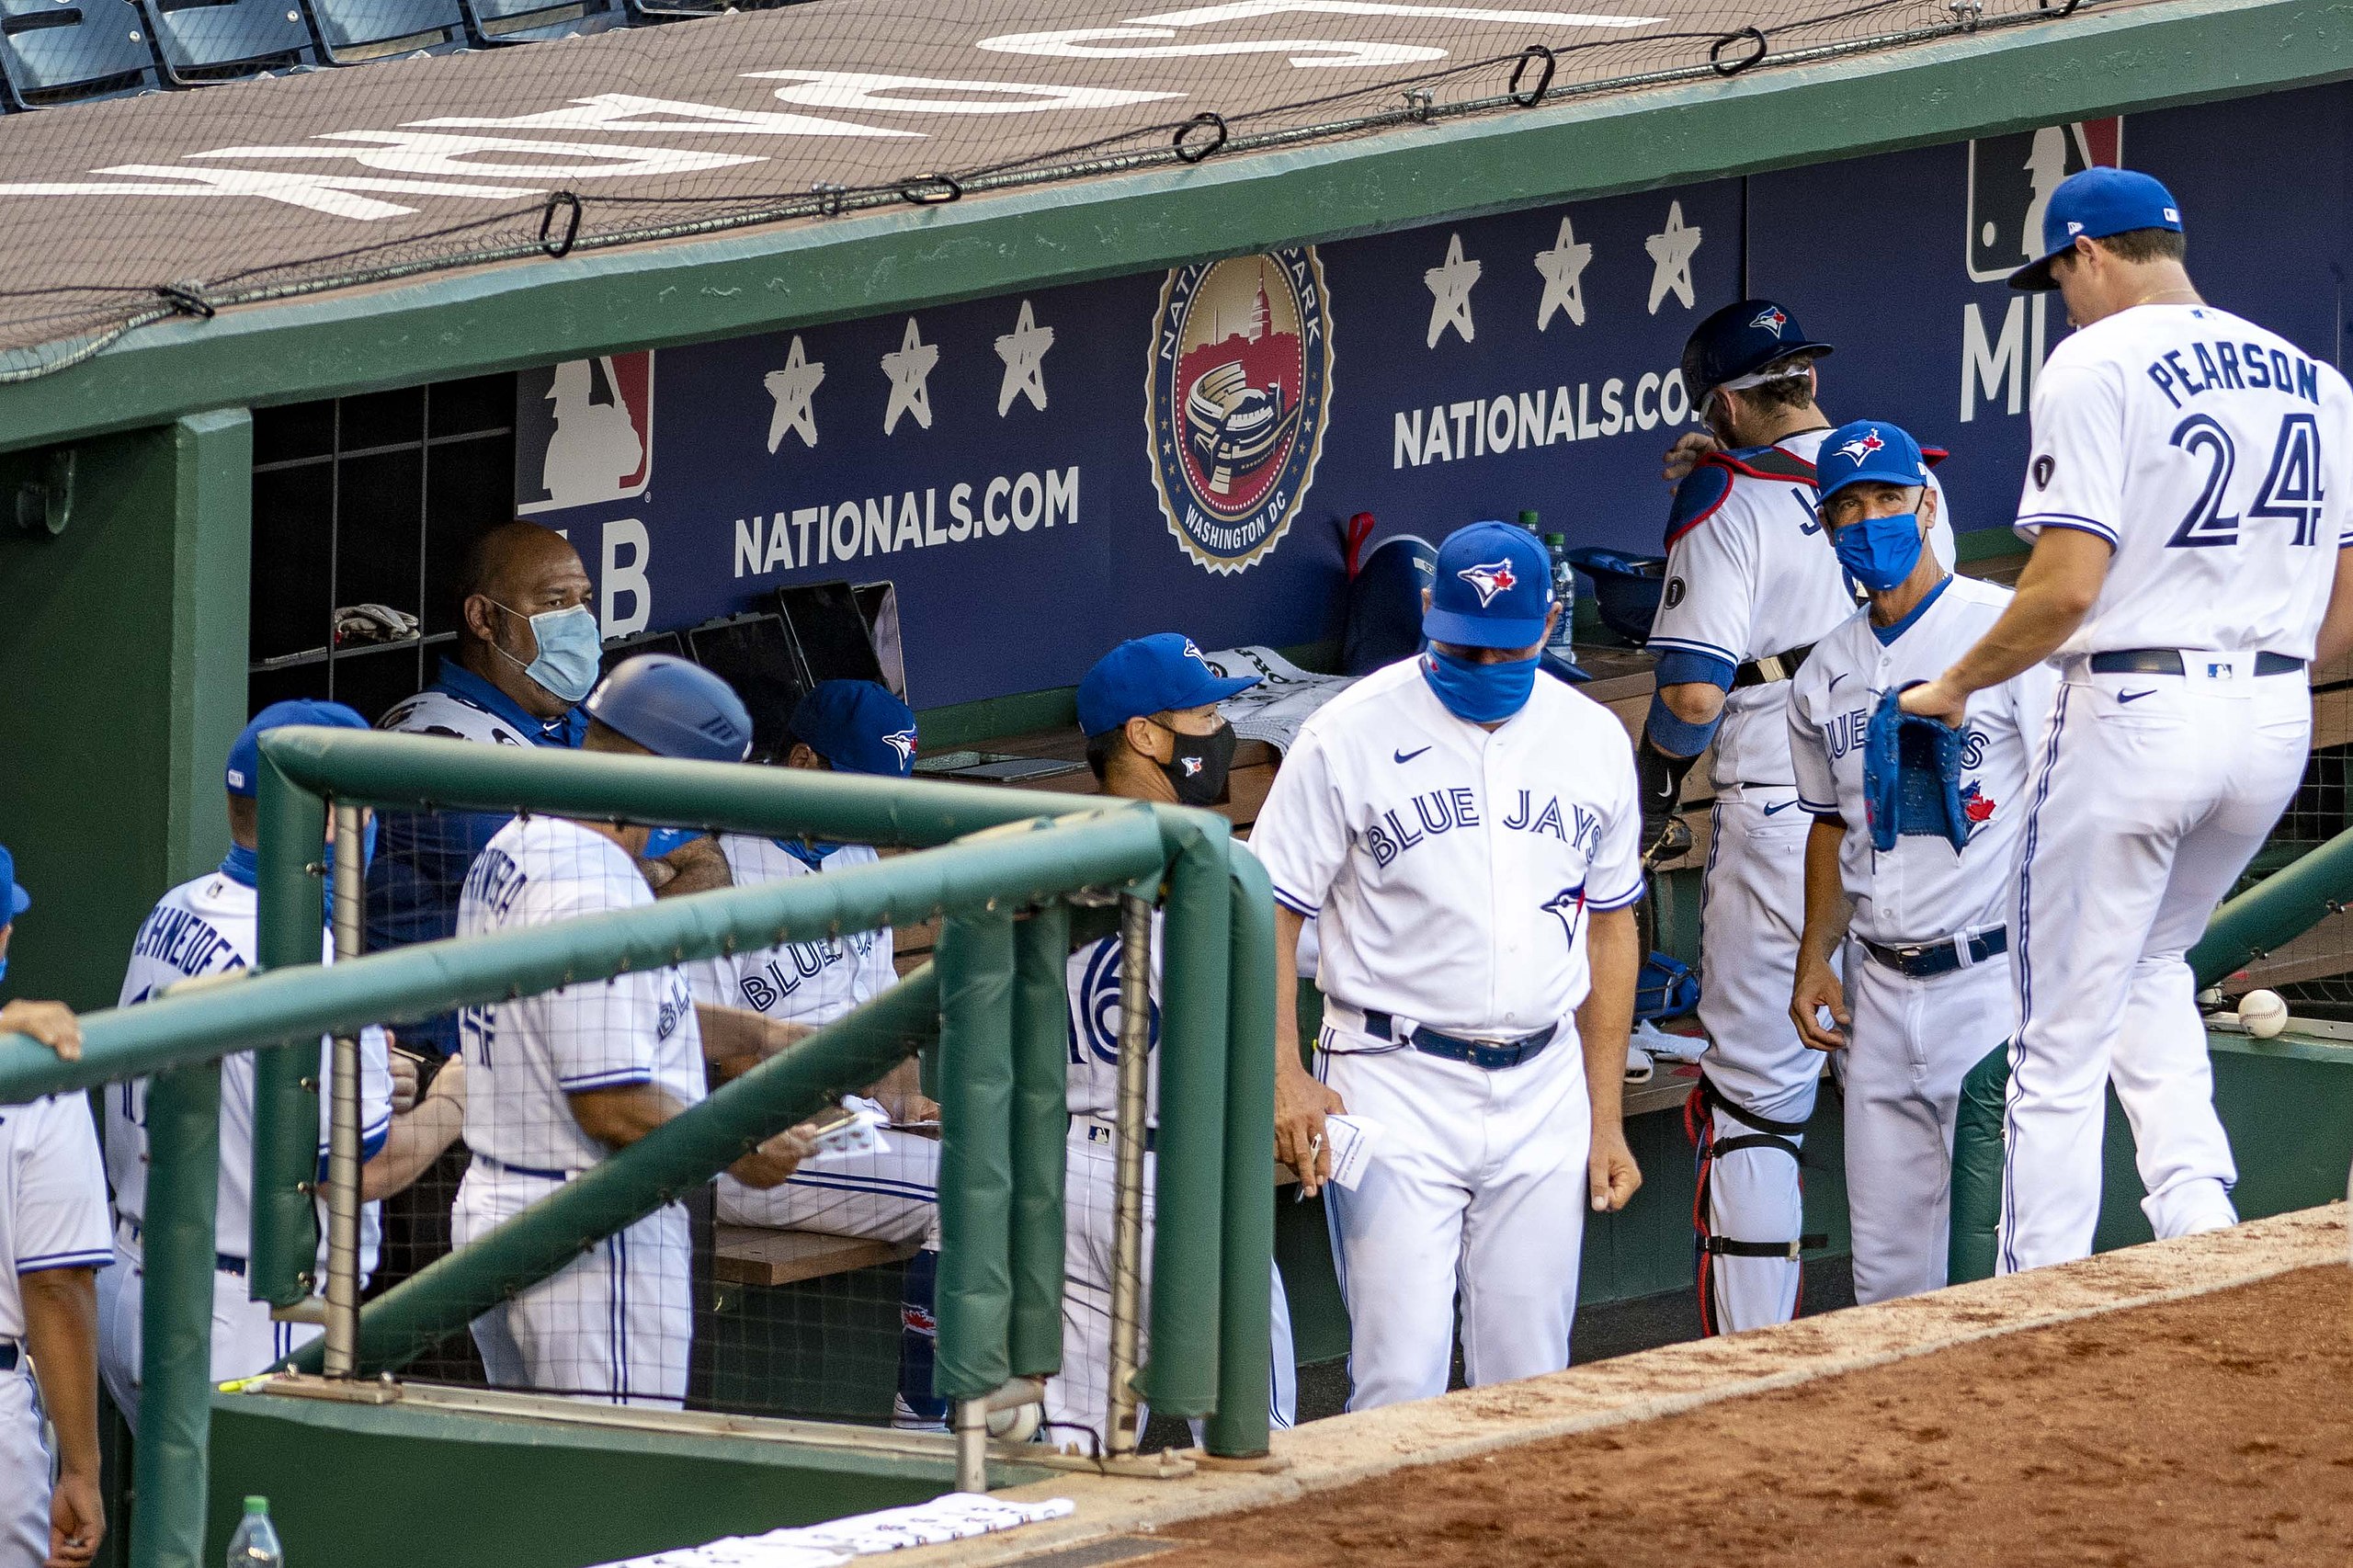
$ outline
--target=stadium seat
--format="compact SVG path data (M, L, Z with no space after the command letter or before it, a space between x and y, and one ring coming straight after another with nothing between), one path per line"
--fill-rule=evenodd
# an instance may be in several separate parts
M618 0L461 0L469 34L476 43L484 47L544 40L606 30L627 23Z
M0 79L5 79L6 104L11 108L28 108L153 90L157 83L145 19L131 0L0 0Z
M155 40L165 81L174 85L193 85L318 62L313 39L298 0L139 0Z
M393 55L456 47L464 44L466 22L459 0L308 0L321 51L331 63L347 64Z

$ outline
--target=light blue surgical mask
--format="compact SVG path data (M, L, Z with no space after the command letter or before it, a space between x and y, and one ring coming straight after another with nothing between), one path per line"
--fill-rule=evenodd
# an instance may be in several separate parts
M1868 517L1836 529L1832 536L1832 544L1842 565L1864 588L1880 593L1891 590L1907 579L1919 560L1923 540L1916 511L1890 516Z
M1538 661L1536 657L1495 663L1473 663L1431 649L1423 655L1422 672L1432 691L1451 714L1472 723L1491 723L1509 719L1527 704L1532 691Z
M585 699L595 685L599 668L601 641L595 615L585 604L527 617L492 599L498 608L529 622L536 641L538 655L527 665L499 648L501 654L524 668L525 674L547 691L569 704Z

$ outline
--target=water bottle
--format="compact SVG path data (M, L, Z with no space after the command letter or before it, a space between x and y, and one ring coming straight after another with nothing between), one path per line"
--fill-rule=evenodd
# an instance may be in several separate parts
M243 1517L231 1541L226 1559L227 1568L284 1568L284 1554L268 1514L267 1499L260 1496L249 1496L244 1499Z
M1575 570L1568 557L1565 533L1554 532L1542 535L1550 557L1552 579L1560 612L1546 646L1570 657L1575 604ZM1532 512L1524 512L1521 518L1532 530L1537 516Z

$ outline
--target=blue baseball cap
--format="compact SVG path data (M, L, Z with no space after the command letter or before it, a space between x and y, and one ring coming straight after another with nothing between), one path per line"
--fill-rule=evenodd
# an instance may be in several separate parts
M583 704L589 718L659 757L738 763L748 756L753 743L753 723L745 705L725 679L714 672L676 655L648 653L625 660L603 677Z
M1130 719L1220 702L1258 683L1257 676L1222 676L1209 664L1191 639L1176 632L1165 632L1124 642L1099 659L1080 681L1076 698L1081 730L1090 738L1113 730Z
M1432 642L1469 647L1516 649L1535 645L1543 636L1546 615L1553 600L1549 552L1531 532L1515 524L1485 520L1460 528L1447 538L1438 548L1429 606L1422 621L1423 634Z
M269 704L241 731L231 747L225 771L225 788L230 795L252 799L257 792L259 736L269 730L293 725L309 725L368 730L371 727L360 714L345 704L315 699L290 699Z
M5 926L22 914L31 905L30 895L15 881L13 856L5 846L0 846L0 909L6 909L5 917L0 917L0 926Z
M1698 325L1688 339L1679 365L1692 406L1697 411L1710 392L1727 383L1735 383L1791 355L1807 351L1818 357L1833 352L1833 346L1809 338L1792 313L1778 302L1765 299L1745 299L1714 312Z
M881 685L866 680L831 679L820 682L795 706L789 723L792 738L806 745L839 771L904 778L911 773L917 748L916 722L912 710Z
M2012 273L2007 281L2013 290L2045 291L2058 287L2050 271L2053 258L2072 249L2076 237L2097 239L2132 231L2151 229L2184 232L2178 204L2163 184L2149 175L2127 169L2100 166L2082 170L2063 181L2052 191L2043 211L2042 256Z
M1925 485L1928 481L1928 465L1915 439L1901 426L1883 421L1861 420L1840 426L1825 437L1816 456L1815 468L1821 503L1826 503L1836 491L1859 482L1880 482L1904 486Z

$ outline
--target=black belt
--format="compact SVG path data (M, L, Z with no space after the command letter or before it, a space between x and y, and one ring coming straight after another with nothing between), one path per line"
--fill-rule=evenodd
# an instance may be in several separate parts
M1462 1039L1424 1027L1415 1028L1406 1041L1419 1051L1491 1071L1508 1069L1533 1060L1552 1043L1559 1029L1555 1024L1536 1032L1509 1041ZM1384 1012L1363 1010L1365 1032L1382 1040L1396 1040L1393 1016Z
M1959 937L1949 937L1934 943L1891 947L1861 939L1861 944L1872 959L1912 978L1931 978L1963 968ZM2008 951L2006 927L1997 927L1967 938L1968 962L1972 965Z
M216 1251L214 1264L216 1272L224 1272L242 1278L246 1274L247 1263L245 1259ZM124 1218L119 1223L130 1232L130 1240L134 1244L141 1244L142 1230L141 1221Z
M476 1151L471 1153L472 1160L494 1171L560 1182L573 1180L573 1174L559 1170L526 1166L506 1163Z
M2090 654L2088 664L2092 673L2183 676L2186 672L2183 652L2176 649L2155 648L2110 651ZM2270 652L2258 652L2256 655L2254 672L2256 676L2270 676L2300 673L2307 667L2304 660ZM2190 650L2193 655L2205 650Z
M14 1342L0 1342L0 1372L13 1371L19 1364L19 1348Z
M1792 678L1813 648L1814 644L1807 644L1736 665L1731 689L1737 690Z

